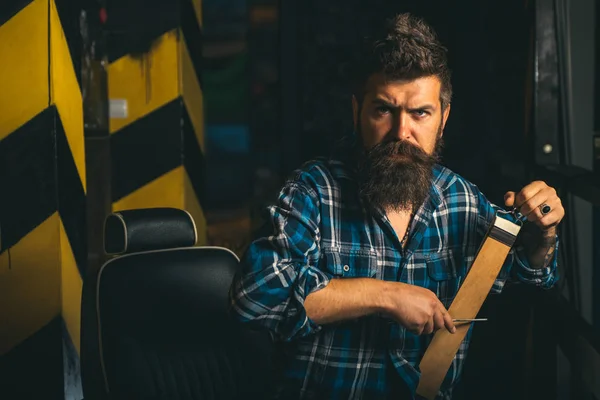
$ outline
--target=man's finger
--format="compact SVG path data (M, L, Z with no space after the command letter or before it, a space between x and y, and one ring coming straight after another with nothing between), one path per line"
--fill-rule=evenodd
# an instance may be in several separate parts
M443 315L443 312L436 312L434 315L435 330L441 329L445 327L445 323Z
M425 326L422 333L425 334L429 334L433 332L434 328L434 322L432 317L431 319L429 319L425 325Z
M504 195L504 199L506 207L512 207L514 206L515 198L515 192L509 191Z
M456 331L456 329L453 320L452 322L452 318L448 312L444 309L443 316L445 328L451 333L455 333Z
M554 201L548 201L543 204L550 206L551 210L546 215L542 215L542 213L539 207L535 210L536 219L534 221L541 229L546 230L552 227L557 225L561 220L564 215L564 210L560 201L561 200L555 197Z
M527 201L533 197L539 192L543 190L548 187L544 182L540 181L535 181L527 185L523 188L522 188L520 192L516 194L515 199L515 206L519 208Z
M539 209L540 206L547 203L549 200L550 191L543 190L537 193L522 204L519 205L519 210L523 215L527 216L529 221L533 221L541 219L543 215Z

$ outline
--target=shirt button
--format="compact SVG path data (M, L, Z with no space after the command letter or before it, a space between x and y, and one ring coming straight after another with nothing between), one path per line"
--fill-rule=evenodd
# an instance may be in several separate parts
M350 270L350 267L347 265L344 265L343 269L346 273L347 272Z

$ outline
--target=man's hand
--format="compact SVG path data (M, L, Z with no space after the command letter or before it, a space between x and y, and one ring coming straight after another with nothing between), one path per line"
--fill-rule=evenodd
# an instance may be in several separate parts
M325 324L362 317L363 316L377 313L385 315L416 334L429 334L438 329L445 328L452 333L456 331L452 319L443 305L432 291L424 288L403 283L387 281L370 278L348 278L344 279L332 279L326 287L310 294L306 297L304 305L308 317L318 324Z
M556 226L560 223L564 216L565 212L560 199L557 195L556 190L545 183L541 181L535 181L524 187L519 193L509 192L505 193L505 203L507 207L515 207L525 216L539 228L539 232L532 232L531 230L523 229L523 241L528 251L528 259L532 267L537 269L547 267L553 258L556 241Z
M438 329L446 328L449 332L454 333L456 329L450 315L444 306L433 292L422 287L396 282L387 282L388 286L386 291L388 300L385 310L385 314L397 321L408 330L418 335L425 334L429 334Z
M556 227L564 217L565 213L562 203L555 189L549 186L544 181L534 181L526 186L518 193L510 191L505 194L504 198L506 206L510 208L515 207L530 221L535 223L544 233L546 237L554 236L556 232Z

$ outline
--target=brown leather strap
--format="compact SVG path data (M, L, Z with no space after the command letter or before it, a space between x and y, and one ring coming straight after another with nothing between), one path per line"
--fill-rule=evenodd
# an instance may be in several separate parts
M485 237L482 245L472 266L448 311L452 318L468 319L475 318L492 287L520 230L520 226L497 216ZM456 325L457 330L453 335L443 328L436 332L420 363L421 377L416 391L419 395L429 400L434 400L451 364L471 324Z

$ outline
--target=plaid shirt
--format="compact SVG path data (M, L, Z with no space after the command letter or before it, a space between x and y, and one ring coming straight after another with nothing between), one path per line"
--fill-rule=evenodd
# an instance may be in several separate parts
M308 162L286 182L275 205L268 208L271 233L252 242L242 260L242 271L232 286L233 311L242 321L255 323L267 328L284 343L285 362L276 397L283 399L384 399L389 392L389 368L393 368L414 394L419 378L418 365L433 335L414 335L401 326L377 315L321 326L308 318L303 305L307 295L326 286L332 278L367 277L416 285L432 290L448 309L477 254L478 249L497 210L473 184L442 166L436 166L429 198L414 216L406 248L402 250L399 240L385 214L366 210L359 199L353 164L344 156ZM528 267L522 248L514 246L491 292L499 293L508 279L548 288L556 282L556 251L550 266L539 270ZM459 349L439 393L438 399L451 399L452 388L460 376L471 336L472 328Z

